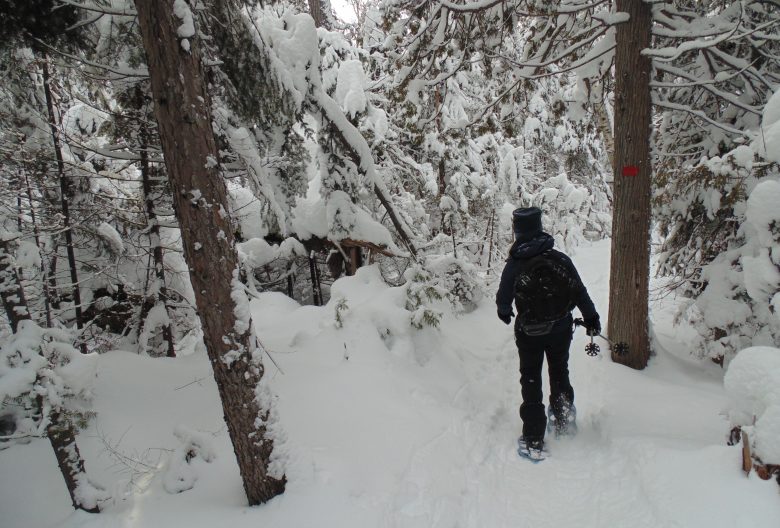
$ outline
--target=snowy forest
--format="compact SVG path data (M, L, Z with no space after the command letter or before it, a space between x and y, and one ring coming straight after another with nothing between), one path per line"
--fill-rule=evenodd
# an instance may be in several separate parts
M456 528L551 527L773 527L780 524L780 0L768 0L282 0L0 0L0 389L0 524L4 527L223 526ZM556 249L571 258L601 318L600 333L573 327L568 367L576 397L577 435L547 436L544 462L517 457L523 417L516 335L496 315L498 284L520 240L512 212L537 207ZM554 406L545 364L543 386Z

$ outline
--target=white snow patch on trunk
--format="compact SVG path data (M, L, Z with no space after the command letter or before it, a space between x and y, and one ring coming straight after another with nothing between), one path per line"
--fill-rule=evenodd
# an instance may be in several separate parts
M189 6L185 0L175 0L173 5L174 15L182 21L182 23L177 29L177 36L182 39L180 43L181 47L187 52L190 52L190 44L188 39L193 37L195 34L194 18Z

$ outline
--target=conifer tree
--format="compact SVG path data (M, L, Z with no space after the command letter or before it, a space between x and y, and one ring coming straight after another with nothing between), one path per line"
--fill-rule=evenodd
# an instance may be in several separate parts
M267 393L259 386L265 371L258 354L247 301L240 282L233 232L229 219L226 187L219 170L219 156L212 128L211 103L200 55L200 36L196 30L194 16L187 3L181 0L136 0L139 25L146 52L156 116L166 165L171 183L177 217L181 226L183 243L203 330L204 339L220 394L225 418L249 504L260 504L283 492L286 478L273 463L272 411Z
M653 59L656 72L652 84L659 125L654 141L656 163L654 213L662 239L658 273L669 278L668 287L691 299L682 319L693 324L700 334L696 352L724 365L740 348L767 341L767 333L778 336L768 316L770 299L752 298L745 287L743 261L734 254L755 251L746 213L749 197L761 180L778 178L777 166L771 162L764 146L765 106L780 83L780 43L776 37L780 24L780 10L759 0L736 3L718 0L704 4L693 0L653 5L655 47L647 52ZM711 309L718 304L730 304L735 312L750 314L733 318L713 317ZM729 267L727 282L710 279Z
M613 342L628 343L628 354L618 355L613 349L613 360L637 369L643 369L647 364L650 354L648 322L648 298L650 255L650 205L652 165L650 161L651 105L650 88L651 60L642 52L650 46L652 18L650 4L631 0L617 0L616 10L629 14L629 20L617 26L615 61L615 135L613 232L610 282L609 335Z

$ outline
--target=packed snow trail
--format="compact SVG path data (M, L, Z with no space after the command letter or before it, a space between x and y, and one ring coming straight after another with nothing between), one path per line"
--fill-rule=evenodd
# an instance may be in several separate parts
M412 330L401 289L384 287L375 268L363 268L357 276L334 283L332 303L325 307L301 306L280 294L264 294L252 304L259 335L285 373L267 367L288 441L279 444L288 457L288 488L284 495L261 507L247 508L206 355L200 349L175 359L151 359L118 350L101 356L95 399L97 417L78 439L91 477L111 489L114 499L99 516L72 512L48 442L39 440L0 451L0 508L3 527L171 527L244 526L376 528L712 527L776 528L780 519L777 485L740 472L740 448L725 446L728 424L720 413L726 404L719 366L698 363L687 357L685 332L671 327L672 307L656 305L652 314L660 352L641 373L612 363L609 357L591 358L584 353L585 333L578 329L571 350L570 368L576 395L579 434L574 438L549 441L549 459L536 465L520 458L515 451L521 428L518 362L511 329L496 318L493 300L488 296L473 313L445 317L439 330ZM573 258L602 316L606 313L609 241L578 249ZM201 441L218 456L210 462L198 456L188 464L175 460L183 445L173 431L200 430ZM171 481L194 486L176 495L165 491ZM341 329L335 320L336 300L345 299Z

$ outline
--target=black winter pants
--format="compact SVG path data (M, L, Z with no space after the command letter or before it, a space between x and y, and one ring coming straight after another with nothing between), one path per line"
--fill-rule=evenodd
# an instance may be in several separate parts
M550 409L556 418L563 418L564 413L574 404L574 392L570 382L568 368L569 348L572 338L571 330L540 336L529 336L521 332L515 336L518 349L520 364L522 403L520 410L520 416L523 422L523 436L527 439L543 439L545 432L547 418L543 401L542 380L543 359L546 353L550 382Z

